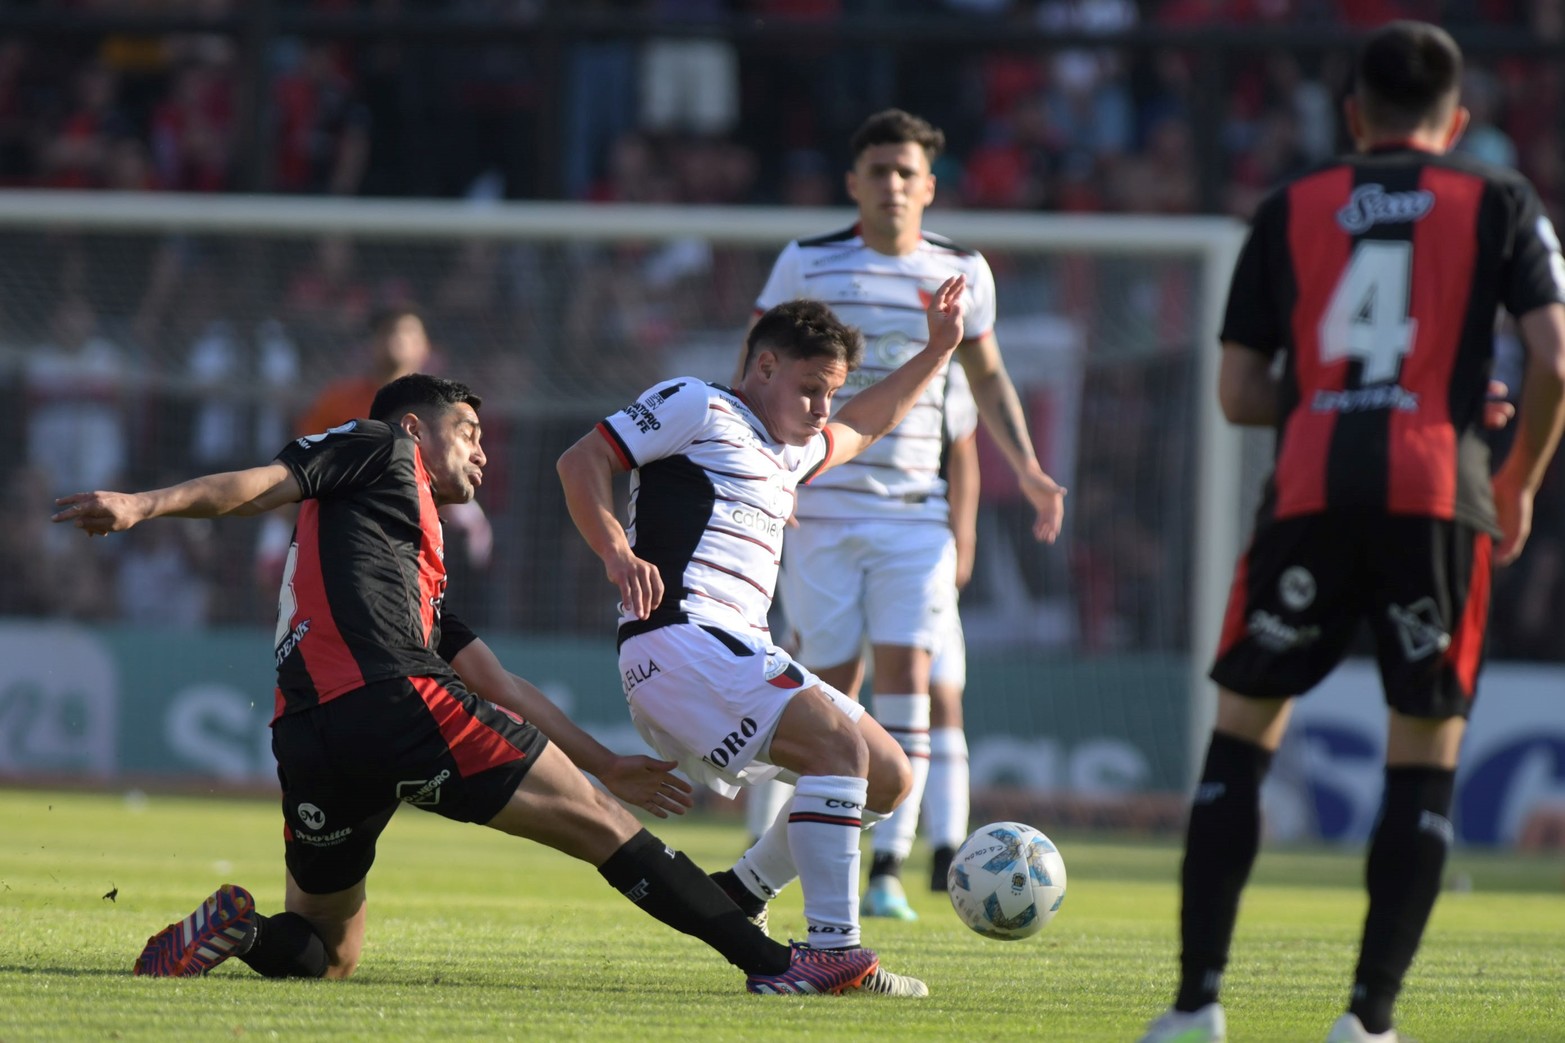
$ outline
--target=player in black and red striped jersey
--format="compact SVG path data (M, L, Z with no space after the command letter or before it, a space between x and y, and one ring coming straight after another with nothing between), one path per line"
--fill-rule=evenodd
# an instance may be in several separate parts
M1532 187L1518 174L1446 152L1468 121L1457 100L1463 58L1449 34L1429 24L1397 21L1374 33L1363 46L1346 112L1358 152L1299 177L1263 201L1235 270L1222 337L1219 398L1226 417L1235 424L1276 426L1278 447L1251 545L1239 562L1212 676L1220 687L1216 724L1191 811L1183 873L1181 980L1174 1006L1151 1026L1144 1040L1222 1040L1227 1030L1218 997L1241 894L1259 844L1259 787L1286 727L1291 698L1311 689L1339 662L1362 621L1373 633L1389 714L1384 801L1366 862L1369 903L1349 1007L1328 1033L1332 1042L1394 1041L1393 1006L1436 899L1452 832L1449 816L1459 748L1483 656L1492 566L1516 559L1530 531L1532 499L1565 425L1565 266L1557 239ZM1497 308L1515 315L1529 353L1514 447L1492 480L1485 440Z
M747 973L752 992L833 992L857 985L877 967L873 956L830 964L767 939L700 869L657 839L609 797L599 792L535 726L496 702L542 717L572 747L584 738L533 688L506 674L491 652L463 626L440 626L446 581L438 507L471 500L485 464L476 394L460 383L415 373L379 390L370 418L297 439L267 466L203 477L140 495L98 491L63 497L54 519L103 536L157 517L247 515L303 500L282 586L275 649L278 683L273 735L285 815L286 912L262 917L246 889L226 883L188 917L153 936L133 968L138 975L201 975L232 955L271 977L346 977L357 967L365 930L365 883L379 835L401 803L539 841L589 862L619 891L663 922L706 942ZM672 763L632 757L644 777L628 787L653 812L683 811L688 786L666 774Z

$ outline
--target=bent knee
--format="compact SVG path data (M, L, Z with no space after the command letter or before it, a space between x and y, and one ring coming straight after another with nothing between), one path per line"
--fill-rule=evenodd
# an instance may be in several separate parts
M913 772L909 761L900 749L895 749L896 756L882 756L871 760L867 804L870 810L884 814L894 811L910 794L913 784Z

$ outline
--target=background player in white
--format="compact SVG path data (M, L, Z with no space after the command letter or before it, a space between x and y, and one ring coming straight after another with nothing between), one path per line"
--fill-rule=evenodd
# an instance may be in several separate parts
M947 871L958 847L967 836L970 805L969 763L962 708L966 679L965 635L955 597L951 611L946 615L932 655L929 686L931 699L929 774L920 810L924 833L932 851L930 890L945 892ZM976 436L978 416L962 369L951 369L947 384L945 427L947 443L943 463L956 557L955 591L959 593L971 579L976 554L976 520L981 484ZM893 816L890 832L898 831L900 816L912 813L913 805L907 801Z
M962 340L965 278L955 274L935 289L926 312L925 347L830 419L832 398L861 358L863 339L820 302L795 300L773 307L751 327L749 364L734 391L690 378L669 380L597 426L561 457L558 467L572 519L620 592L619 663L632 718L650 743L694 778L725 794L784 771L797 785L789 808L761 842L785 853L802 884L809 942L823 959L860 960L858 909L859 830L905 798L912 772L896 743L852 701L802 668L768 639L767 617L775 587L784 523L792 512L796 486L862 453L907 414ZM866 987L901 995L927 995L922 983L868 967ZM612 476L633 469L629 530L614 517Z
M855 696L863 676L860 648L867 635L874 651L874 715L905 749L915 770L910 803L917 808L924 788L930 749L929 666L941 613L952 611L955 557L939 466L945 375L943 369L929 384L904 421L864 456L801 492L796 514L800 526L789 533L781 590L800 639L799 655L830 685ZM957 350L986 428L1017 475L1021 490L1037 511L1034 536L1051 543L1062 527L1064 489L1043 472L1037 461L1018 396L1005 370L994 334L995 295L992 275L983 256L922 229L922 217L936 190L931 164L944 147L944 133L912 114L892 108L871 116L854 135L847 189L860 211L858 224L833 234L795 241L783 249L757 301L758 312L797 296L822 301L866 335L865 363L837 397L840 409L915 352L925 341L920 316L934 288L953 274L965 275L967 337ZM901 862L911 849L915 822L910 818L897 828L877 830L864 914L913 918L898 880Z

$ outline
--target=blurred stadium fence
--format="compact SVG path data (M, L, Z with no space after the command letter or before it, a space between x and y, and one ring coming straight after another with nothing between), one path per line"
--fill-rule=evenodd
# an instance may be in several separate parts
M23 406L4 420L15 453L7 486L36 507L8 537L21 568L0 631L0 777L160 778L263 782L272 775L264 726L272 703L267 638L275 595L276 522L164 523L114 541L74 541L44 523L46 497L89 479L140 486L267 460L293 432L293 419L326 381L362 368L366 323L379 307L410 304L423 313L437 348L435 367L481 392L491 464L482 497L496 530L493 560L470 559L452 542L452 601L516 670L542 684L610 745L635 747L614 672L612 590L568 523L552 462L583 431L654 381L677 374L728 380L755 295L785 241L851 225L851 211L0 192L0 370ZM988 256L999 288L998 341L1027 406L1044 467L1070 487L1065 535L1054 548L1038 548L1027 534L1031 515L992 448L986 450L978 566L962 604L969 646L968 721L979 800L1088 824L1172 825L1205 740L1212 694L1203 676L1268 445L1234 435L1215 409L1215 328L1242 229L1227 219L930 212L926 226ZM1371 721L1300 739L1303 763L1275 800L1278 822L1298 836L1359 831L1365 800L1322 784L1339 752L1378 757ZM77 582L98 584L93 600L64 596Z

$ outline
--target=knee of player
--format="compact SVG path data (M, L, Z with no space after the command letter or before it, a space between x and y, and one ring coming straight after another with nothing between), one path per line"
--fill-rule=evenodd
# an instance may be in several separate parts
M905 756L896 759L882 758L871 760L866 803L870 810L883 814L890 814L905 800L911 791L913 780L911 768Z
M345 979L351 976L358 967L360 954L356 946L351 952L335 952L331 954L324 977L329 980Z
M819 774L847 776L866 778L871 764L868 746L862 735L854 728L839 728L824 732L818 737L815 760Z
M873 802L874 793L883 792L888 806L883 809L888 812L900 805L911 792L913 785L913 773L910 761L900 748L895 748L872 764L870 778L872 799L871 806L873 810L883 810Z

